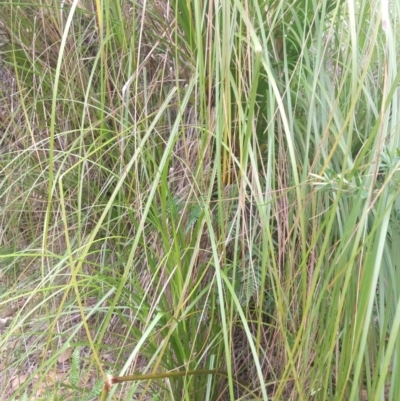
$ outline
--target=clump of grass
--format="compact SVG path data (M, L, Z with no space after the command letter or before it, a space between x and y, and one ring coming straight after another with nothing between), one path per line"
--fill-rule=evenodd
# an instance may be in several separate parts
M94 2L87 0L55 4L0 2L1 24L9 42L2 47L2 57L14 74L18 97L8 109L6 124L1 124L1 213L0 338L1 398L9 399L40 396L95 399L108 372L115 377L146 377L145 381L129 381L111 389L109 399L233 399L315 400L398 399L396 351L398 346L398 265L399 154L396 55L399 51L395 7L388 15L373 1L357 4L338 2L223 2L219 8L213 2ZM67 345L84 351L70 356L69 376L59 376ZM181 372L221 372L225 375L185 374Z

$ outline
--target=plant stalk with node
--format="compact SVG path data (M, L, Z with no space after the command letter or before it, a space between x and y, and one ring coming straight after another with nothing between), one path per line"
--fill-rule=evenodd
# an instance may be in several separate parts
M109 392L113 385L126 382L131 382L149 380L162 379L166 378L166 379L179 377L183 377L195 375L218 375L227 376L227 372L214 369L208 370L200 370L186 371L180 371L160 373L148 374L141 374L122 376L116 376L108 375L107 379L104 385L102 393L100 396L99 401L105 401Z

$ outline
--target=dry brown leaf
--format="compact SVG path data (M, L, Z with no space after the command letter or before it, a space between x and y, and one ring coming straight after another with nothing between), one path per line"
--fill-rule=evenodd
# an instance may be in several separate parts
M21 374L23 375L16 376L11 379L10 384L13 391L14 391L22 384L26 381L29 376L30 375L25 374Z
M68 348L61 353L57 359L58 364L59 363L63 363L69 360L72 354L73 350L73 348L69 347L71 348Z
M7 323L11 320L13 319L11 317L7 317L5 318L0 318L0 329L2 329L6 327Z
M2 311L0 317L4 319L4 318L13 317L18 311L21 307L23 307L26 301L25 299L20 299L12 305Z

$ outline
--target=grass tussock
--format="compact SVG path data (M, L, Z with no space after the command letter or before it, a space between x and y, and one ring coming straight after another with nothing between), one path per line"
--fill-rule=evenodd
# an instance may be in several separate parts
M1 85L0 124L0 399L15 400L47 399L56 400L99 399L107 374L134 377L111 388L107 399L168 400L398 400L400 395L398 353L400 268L399 103L397 61L399 55L398 8L386 2L227 1L220 3L204 1L82 1L16 3L2 0L0 4Z

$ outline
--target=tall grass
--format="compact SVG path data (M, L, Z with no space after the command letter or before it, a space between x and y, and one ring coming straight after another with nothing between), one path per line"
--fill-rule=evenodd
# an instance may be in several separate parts
M107 399L174 400L398 400L400 396L399 370L400 270L399 102L397 60L399 53L398 6L384 1L336 2L288 1L116 1L18 2L1 0L0 21L10 43L2 47L2 57L15 78L18 101L7 102L7 118L1 124L0 378L1 400L46 399L57 400L98 399L106 375L157 374L157 380L136 380L113 387ZM199 373L182 376L174 371Z

